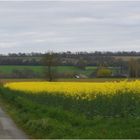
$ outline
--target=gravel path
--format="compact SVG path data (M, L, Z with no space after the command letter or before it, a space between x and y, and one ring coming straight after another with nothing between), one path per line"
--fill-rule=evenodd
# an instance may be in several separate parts
M7 114L0 108L0 139L26 139L28 138L26 134L18 128L17 127L15 124Z

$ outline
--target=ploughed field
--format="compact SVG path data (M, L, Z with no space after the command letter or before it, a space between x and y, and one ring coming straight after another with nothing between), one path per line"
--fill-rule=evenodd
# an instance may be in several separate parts
M98 83L86 82L25 82L14 82L5 84L1 89L1 101L2 103L19 126L23 128L27 134L33 138L140 138L140 81L123 81L119 82L102 82Z

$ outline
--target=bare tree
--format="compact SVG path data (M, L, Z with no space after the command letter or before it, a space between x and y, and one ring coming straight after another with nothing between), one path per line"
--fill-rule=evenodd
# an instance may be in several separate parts
M83 70L85 70L87 64L86 60L85 60L82 58L80 58L77 63L77 65L76 63L77 67Z
M138 61L134 59L130 59L129 64L129 75L130 77L134 77L134 78L138 77L139 67L139 65Z
M52 52L49 52L45 54L43 58L43 62L45 69L44 68L45 77L47 80L51 82L52 81L56 80L57 76L57 69L58 59L57 54L56 54Z

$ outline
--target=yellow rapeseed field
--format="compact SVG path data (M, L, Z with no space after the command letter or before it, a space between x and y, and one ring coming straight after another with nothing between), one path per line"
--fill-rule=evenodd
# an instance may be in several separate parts
M39 94L37 93L44 92L54 94L63 94L67 96L74 96L78 98L89 99L95 98L97 94L108 94L125 93L127 92L140 93L140 81L132 81L130 82L126 81L122 81L120 82L105 82L101 83L81 82L17 82L9 83L5 84L5 87L7 87L13 90L26 91L27 91L28 94L30 92L34 94Z

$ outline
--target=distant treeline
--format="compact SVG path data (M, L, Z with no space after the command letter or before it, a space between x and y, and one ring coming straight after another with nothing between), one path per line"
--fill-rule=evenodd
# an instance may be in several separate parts
M124 61L121 57L140 57L140 52L96 52L75 52L75 53L68 51L69 52L65 52L55 53L59 60L58 65L67 66L75 66L79 64L79 62L84 60L84 64L85 62L87 66L97 66L102 65L114 67L118 67L123 65L125 68L128 62ZM7 55L0 54L0 65L29 65L36 66L43 65L42 60L43 55L44 57L44 53L10 53ZM120 59L119 57L120 55Z
M87 54L97 56L99 55L102 56L100 55L105 56L140 56L140 52L132 51L128 52L124 51L113 52L109 51L103 52L104 51L100 52L102 51L88 52L71 52L69 51L65 52L61 52L55 53L61 55L61 56L70 55L68 56L83 55L89 55ZM18 57L23 57L27 56L27 57L31 56L38 57L42 56L44 53L37 53L31 52L33 53L10 53L7 55L0 54L0 56L13 56L17 57L20 56Z
M11 53L7 55L0 55L0 65L10 66L14 65L19 66L44 66L49 68L49 74L51 68L49 67L64 66L72 66L79 69L79 70L78 74L75 70L72 74L71 70L67 71L60 71L57 75L56 77L60 77L60 78L64 77L68 78L75 77L79 78L80 77L86 77L90 78L99 77L140 77L140 52L87 52L76 52L74 53L69 51L67 52L61 52L57 53L53 52L41 53ZM2 71L0 71L0 77L21 78L36 78L40 77L39 78L43 77L43 75L39 73L34 72L32 69L18 69L14 68L11 73L6 73ZM87 67L92 65L95 69L89 73ZM48 71L45 68L44 71Z

